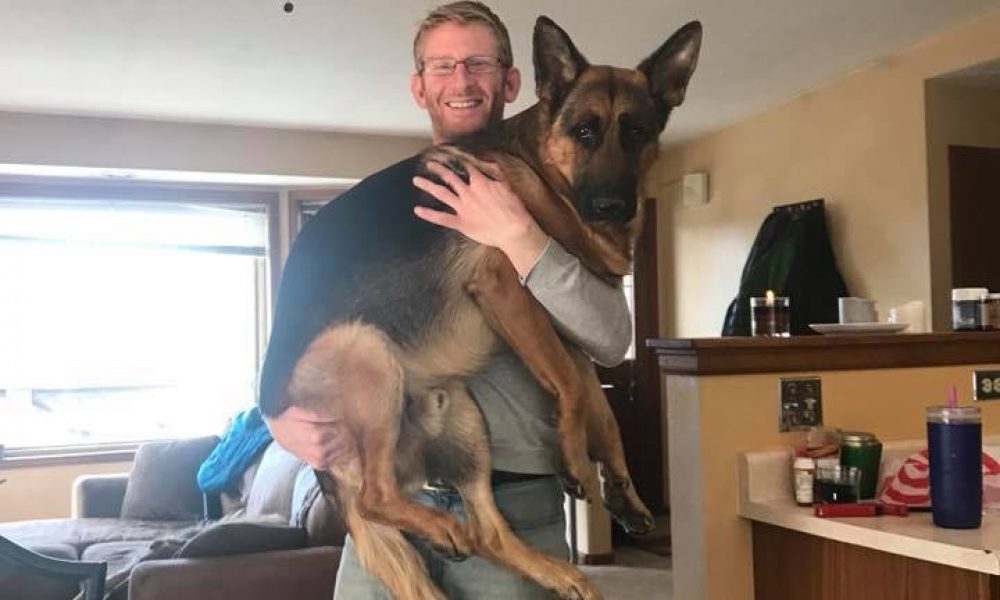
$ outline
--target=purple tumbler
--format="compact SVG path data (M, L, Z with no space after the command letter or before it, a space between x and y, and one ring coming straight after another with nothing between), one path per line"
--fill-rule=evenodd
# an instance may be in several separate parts
M980 527L982 515L982 430L980 408L973 407L932 406L926 410L929 459L931 505L934 524L939 527L965 529Z

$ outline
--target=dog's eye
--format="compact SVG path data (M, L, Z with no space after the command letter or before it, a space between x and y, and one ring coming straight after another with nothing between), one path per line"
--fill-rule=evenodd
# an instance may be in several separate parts
M574 137L581 141L589 141L594 139L597 135L596 129L591 123L586 123L575 126L572 132Z
M600 128L602 123L598 117L590 116L580 121L570 129L569 134L580 144L587 148L591 149L595 148L599 144L602 133Z

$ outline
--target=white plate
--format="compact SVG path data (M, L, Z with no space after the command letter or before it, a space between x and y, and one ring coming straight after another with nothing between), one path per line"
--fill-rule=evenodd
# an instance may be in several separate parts
M903 330L909 325L906 323L828 323L824 324L810 324L809 326L814 330L822 334L860 334L895 333Z

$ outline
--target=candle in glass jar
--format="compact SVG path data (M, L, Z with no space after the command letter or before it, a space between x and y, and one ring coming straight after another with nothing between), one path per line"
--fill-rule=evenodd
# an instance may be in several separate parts
M751 330L753 336L772 337L790 337L790 306L788 297L775 296L772 290L768 290L764 297L751 297Z

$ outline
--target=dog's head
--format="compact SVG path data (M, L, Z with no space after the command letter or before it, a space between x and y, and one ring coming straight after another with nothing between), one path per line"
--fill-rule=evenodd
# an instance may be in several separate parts
M542 145L543 159L555 167L569 184L577 211L584 221L620 227L634 220L637 214L637 198L640 179L656 158L659 134L663 131L672 109L682 103L688 83L697 63L702 35L701 23L691 22L681 28L634 70L590 65L563 30L544 15L537 20L534 32L534 58L537 92L541 109L547 111L550 121L549 135Z

